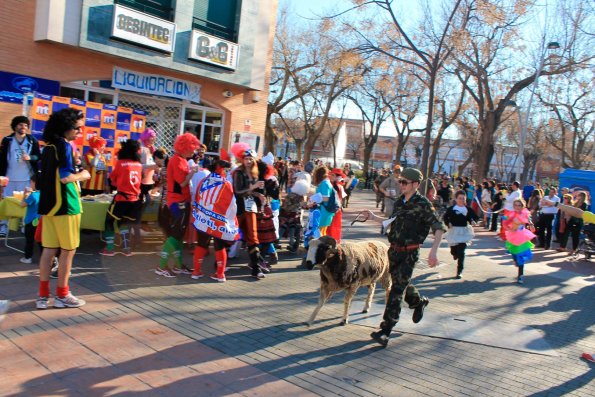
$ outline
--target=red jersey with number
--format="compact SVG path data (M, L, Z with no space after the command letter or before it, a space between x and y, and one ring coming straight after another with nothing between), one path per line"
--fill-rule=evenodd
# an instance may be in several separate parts
M167 205L170 206L174 203L186 202L190 202L191 198L189 185L182 187L181 184L183 183L190 172L188 161L177 154L175 154L169 161L167 167Z
M115 197L115 201L129 201L133 202L139 200L141 182L142 172L142 165L140 162L129 160L117 160L117 161L110 175L112 185L115 186L118 193Z

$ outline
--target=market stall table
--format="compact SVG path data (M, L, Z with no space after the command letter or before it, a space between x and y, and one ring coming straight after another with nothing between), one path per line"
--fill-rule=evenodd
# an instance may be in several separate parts
M10 232L10 230L17 231L21 222L20 222L25 216L27 207L20 206L21 200L9 196L3 198L0 202L0 220L9 220L9 226L5 237L4 238L4 245L8 248L15 250L19 252L24 252L16 247L13 247L8 244L8 240Z

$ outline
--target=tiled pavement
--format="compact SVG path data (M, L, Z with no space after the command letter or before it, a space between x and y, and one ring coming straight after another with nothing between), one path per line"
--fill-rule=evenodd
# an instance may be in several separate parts
M112 258L98 257L97 235L83 235L84 242L76 258L72 285L74 293L85 298L89 304L79 309L36 311L32 309L37 287L36 266L19 264L17 254L0 247L0 298L13 300L8 316L0 327L0 395L158 395L211 396L340 395L344 396L487 395L504 396L595 395L594 366L578 358L583 351L595 352L594 263L574 260L552 252L536 251L535 261L528 266L526 285L516 285L510 259L491 234L478 230L478 241L470 249L463 281L453 279L454 265L445 246L438 255L444 263L437 269L430 269L422 263L416 271L415 284L432 299L428 310L479 319L522 325L538 330L559 356L548 356L410 333L397 334L385 350L369 342L370 328L356 325L339 326L343 293L337 295L322 310L311 329L303 325L317 302L318 272L301 270L299 257L283 253L275 271L264 280L254 282L240 260L233 260L226 284L185 278L161 279L150 271L159 258L153 254L139 254L129 258L119 255ZM367 192L356 192L346 213L346 228L359 209L373 205L373 196ZM349 239L377 238L378 226L365 223L345 231ZM156 245L145 244L142 251L156 251ZM378 290L375 304L382 305L383 293ZM363 288L356 299L363 299ZM403 317L412 313L404 308Z

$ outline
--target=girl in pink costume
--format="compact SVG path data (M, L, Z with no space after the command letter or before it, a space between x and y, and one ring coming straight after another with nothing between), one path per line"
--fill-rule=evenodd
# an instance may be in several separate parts
M513 211L504 211L502 226L505 231L506 239L506 248L512 254L513 260L518 269L518 274L517 281L520 285L524 283L524 265L533 258L531 249L535 246L531 241L536 235L526 228L526 224L531 224L530 214L529 210L525 208L525 202L521 199L516 199L513 204Z

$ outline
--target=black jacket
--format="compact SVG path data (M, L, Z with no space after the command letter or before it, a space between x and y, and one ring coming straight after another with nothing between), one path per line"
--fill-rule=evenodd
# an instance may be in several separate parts
M24 137L31 145L31 150L29 154L30 158L29 163L31 172L31 176L37 174L38 170L38 165L40 158L40 149L38 141L34 136L28 134ZM6 176L7 171L8 167L8 157L12 140L14 139L15 133L12 134L3 138L0 144L0 176Z

